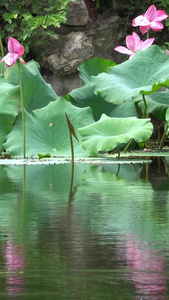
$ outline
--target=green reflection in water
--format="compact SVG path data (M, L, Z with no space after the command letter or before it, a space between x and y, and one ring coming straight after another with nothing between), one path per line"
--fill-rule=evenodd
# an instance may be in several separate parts
M52 166L5 166L0 168L0 202L1 206L0 215L0 276L1 296L19 299L70 299L142 299L164 300L167 294L168 250L169 223L168 212L168 192L169 188L168 179L162 165L162 171L154 176L149 165L149 180L147 180L146 168L142 165L121 165L118 173L118 165L75 165L75 172L74 185L70 201L71 168L69 164ZM166 186L162 191L161 186Z

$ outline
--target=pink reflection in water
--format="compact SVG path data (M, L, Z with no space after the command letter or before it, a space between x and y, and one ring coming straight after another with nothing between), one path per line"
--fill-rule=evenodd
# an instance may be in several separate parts
M128 236L128 240L125 242L119 243L117 247L118 255L119 260L126 260L126 276L127 280L131 280L134 284L136 288L136 292L139 297L136 296L136 299L153 300L166 300L165 296L167 288L166 284L167 284L166 280L165 267L165 257L161 254L160 250L151 249L145 242L138 241L135 236Z
M7 290L9 295L15 295L19 294L23 292L23 273L25 266L23 253L21 249L19 249L18 245L14 244L10 241L6 243L5 254L6 265L7 273Z

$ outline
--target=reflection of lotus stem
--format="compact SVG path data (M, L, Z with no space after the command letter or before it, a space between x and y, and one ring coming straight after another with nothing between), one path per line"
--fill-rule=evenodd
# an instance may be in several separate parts
M120 166L122 165L118 164L118 169L116 175L117 177L120 171Z
M144 107L144 111L142 117L142 118L146 118L147 116L147 105L145 97L145 95L141 95L143 96Z
M1 52L1 56L4 57L4 52L1 36L0 39L0 46ZM4 61L2 64L1 74L4 74Z
M151 164L147 163L146 164L146 180L149 181L149 165Z
M70 139L71 151L71 166L72 164L71 173L71 181L70 192L72 192L73 183L74 177L74 149L72 135L70 131L69 132Z
M161 140L160 144L159 148L160 146L160 149L162 149L165 143L167 136L166 134L168 130L168 126L166 126L166 127Z
M124 154L126 152L133 141L134 139L133 138L131 139L130 140L127 145L123 151Z
M23 189L22 198L22 202L21 217L21 226L20 228L21 238L23 238L23 233L24 217L25 204L25 200L26 184L26 166L24 163L23 168Z
M25 160L26 156L26 135L25 131L26 133L25 126L25 117L24 110L23 95L22 83L21 72L20 67L20 63L21 62L17 61L18 69L19 76L20 88L20 92L21 108L22 115L23 131L23 155Z

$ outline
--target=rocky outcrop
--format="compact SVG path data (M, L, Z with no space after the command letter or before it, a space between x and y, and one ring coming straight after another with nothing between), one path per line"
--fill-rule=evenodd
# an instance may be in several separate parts
M92 38L88 37L84 32L70 32L72 33L68 34L64 40L63 47L61 48L59 53L54 53L49 56L44 58L42 64L45 67L53 72L54 74L63 76L71 74L77 72L77 68L81 63L90 58L93 56L94 48L93 50Z
M62 24L60 28L54 29L58 35L58 38L50 38L49 46L46 50L50 53L47 56L45 50L41 64L44 70L44 75L47 82L50 82L58 95L64 95L72 90L72 87L77 88L81 83L77 71L77 67L85 61L93 57L100 57L114 60L118 62L119 56L113 49L120 44L121 40L124 39L124 32L120 25L120 19L117 13L113 12L112 8L105 14L98 16L98 17L94 24L89 17L88 12L83 0L78 0L69 4L69 15L66 24Z
M69 12L68 17L66 23L67 25L72 26L86 26L87 22L88 24L89 18L88 12L87 10L84 1L79 0L75 2L70 2L69 7Z

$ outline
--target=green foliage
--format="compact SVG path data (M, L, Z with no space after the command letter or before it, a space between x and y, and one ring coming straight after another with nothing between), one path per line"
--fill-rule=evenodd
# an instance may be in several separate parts
M143 116L153 116L153 119L161 121L161 128L163 128L166 120L166 112L169 107L168 96L169 98L169 76L168 72L169 64L169 56L157 46L155 45L150 48L142 51L138 51L132 59L118 65L114 65L107 61L100 68L101 72L99 73L98 67L102 62L97 60L97 68L95 65L95 59L83 63L80 67L80 75L83 80L84 86L71 92L66 98L70 102L79 107L84 107L91 106L95 123L79 130L82 135L82 144L88 153L92 155L99 151L103 151L112 147L116 147L118 143L122 143L121 138L122 132L114 136L113 135L114 128L121 128L122 124L121 120L113 126L114 118L126 118L126 126L130 117L137 117L136 121ZM111 117L112 127L112 136L107 137L107 126L106 121L102 116L103 113ZM100 117L105 123L104 133L95 125L100 122ZM130 132L128 138L129 142L129 136L138 142L138 140ZM107 138L108 142L103 142ZM96 72L95 76L92 75Z
M57 99L57 96L51 86L44 81L39 71L39 66L35 61L31 61L26 65L20 64L22 76L23 93L24 103L24 107L28 112L32 112L34 109L38 109L43 107L47 105L50 101L53 101ZM6 80L6 82L14 86L18 87L19 82L17 65L16 64L11 67L6 69L4 76Z
M55 35L56 36L53 30L49 29L50 26L59 27L61 23L66 21L67 11L67 6L69 2L74 0L64 0L60 1L48 0L49 1L44 0L40 1L36 0L30 1L22 1L16 0L14 1L8 0L6 1L1 1L0 9L1 29L0 33L2 38L7 42L7 37L11 36L15 38L24 45L25 49L25 54L28 53L32 39L38 41L40 45L44 43L44 39L39 40L46 35L51 36Z
M20 105L20 101L19 86L14 86L10 84L7 83L2 75L0 77L0 87L1 85L0 94L0 100L1 98L0 105L0 151L1 153L4 149L3 148L3 144L5 140L5 136L12 130L14 121L16 116L17 116Z
M96 77L92 77L91 84L94 88L95 95L99 92L104 99L108 102L116 104L120 104L132 98L136 103L143 99L141 95L146 95L151 94L160 89L164 85L169 85L168 75L169 61L169 56L157 46L153 45L152 47L143 51L139 51L132 59L125 62L116 66L106 73L101 73ZM168 99L166 99L167 104Z
M135 105L131 102L125 101L121 105L117 105L107 102L105 96L94 95L90 82L94 78L99 77L102 71L106 72L115 71L117 67L114 62L97 58L84 63L79 69L85 85L80 90L81 98L79 102L79 98L78 93L72 91L72 95L67 95L66 99L57 97L50 85L46 84L39 72L38 65L33 61L25 65L21 65L26 127L26 153L28 157L37 157L39 153L43 156L47 154L51 156L70 156L69 132L65 115L67 114L74 132L76 132L78 141L74 140L74 144L75 156L85 157L87 155L99 155L99 151L109 151L121 144L128 143L132 138L137 142L143 141L149 138L152 132L152 125L148 119L138 119ZM4 73L0 78L2 104L1 109L0 140L1 152L4 150L10 153L11 157L22 157L23 153L23 144L22 117L19 109L20 105L19 84L17 70L17 65L11 67L6 69ZM126 118L121 116L123 108L126 113ZM96 117L97 122L93 121L92 111ZM130 109L134 115L130 118ZM112 95L114 90L110 85ZM84 94L86 100L83 104ZM105 111L109 116L104 115ZM73 99L75 103L70 103ZM94 143L94 146L90 146Z
M128 143L130 139L134 139L138 143L149 139L152 134L153 128L152 124L151 124L149 119L137 119L136 117L128 118L112 118L105 116L107 115L103 115L99 121L84 127L84 128L79 129L80 133L82 137L82 145L87 152L91 156L97 156L99 152L110 151L116 148L119 144Z
M27 139L26 148L26 153L28 157L37 157L38 153L42 155L50 154L52 156L70 156L69 132L65 115L66 112L75 128L83 127L87 124L93 123L93 120L90 108L85 108L81 109L73 106L63 98L59 98L55 101L51 102L46 106L44 108L35 110L30 114L25 111L26 123L26 135ZM22 157L23 150L22 147L23 142L22 131L22 124L21 115L19 115L16 123L13 129L10 134L6 137L7 141L4 145L5 149L10 152L13 157ZM80 157L87 156L81 145L76 139L74 143L75 154ZM78 134L78 140L81 140L79 133Z
M4 76L0 74L0 87L1 85L0 94L1 99L0 104L0 152L4 151L3 146L4 141L5 143L5 137L12 129L16 118L20 109L20 94L18 74L17 69L17 64L11 67L6 69ZM24 90L23 92L24 96L24 106L27 110L29 112L36 108L40 108L47 105L50 101L54 101L57 97L50 85L46 84L39 72L38 66L36 62L31 62L27 65L21 65L22 78Z
M169 56L157 46L155 45L148 49L138 51L132 59L118 65L111 61L103 59L95 58L85 62L79 67L80 76L83 81L83 85L80 89L75 89L64 98L57 96L50 85L46 84L39 72L38 65L33 61L25 65L21 64L26 127L26 153L28 157L37 157L39 154L43 156L59 156L70 157L70 153L69 132L66 119L66 115L68 116L72 133L76 132L78 141L74 138L74 148L76 157L97 156L102 152L108 152L120 147L124 149L133 140L134 148L137 143L144 142L151 137L153 130L153 125L149 116L157 120L164 132L160 145L161 148L165 143L166 137L168 135L169 105L168 99L169 95L169 75L168 71L169 67ZM23 153L23 127L20 106L19 81L17 71L17 64L10 67L6 67L4 74L0 76L0 96L1 100L0 111L0 152L6 151L10 153L11 157L22 157Z

